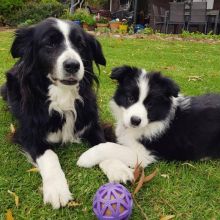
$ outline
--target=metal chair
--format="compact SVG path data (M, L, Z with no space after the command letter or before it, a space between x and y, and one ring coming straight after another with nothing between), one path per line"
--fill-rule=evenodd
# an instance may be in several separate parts
M185 3L183 2L170 2L170 7L169 14L166 26L166 32L167 34L169 25L182 25L184 30L185 26Z
M161 32L163 27L166 23L164 22L166 21L165 16L165 10L163 15L161 12L161 10L160 12L158 7L159 6L157 6L153 4L152 6L153 8L153 20L154 30L156 30L157 25L160 25L160 32Z
M190 9L190 13L189 20L187 26L187 30L189 30L189 27L192 25L199 25L197 26L204 25L205 27L205 33L207 33L207 26L208 22L207 17L207 2L192 2L191 5Z

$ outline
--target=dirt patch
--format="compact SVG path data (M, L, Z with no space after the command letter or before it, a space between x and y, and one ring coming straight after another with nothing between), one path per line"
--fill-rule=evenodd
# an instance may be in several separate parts
M181 41L196 42L212 44L220 44L220 39L216 39L208 38L204 39L189 37L183 37L180 35L165 35L153 34L149 35L145 34L131 34L133 35L126 34L106 33L91 31L87 31L94 36L109 37L113 38L130 39L146 39L155 40L174 41ZM12 32L16 30L16 28L1 26L0 27L0 32L6 31L8 32Z
M154 34L150 35L142 34L131 34L133 35L123 34L106 33L96 32L91 33L96 36L102 36L115 38L128 39L146 39L155 40L174 41L181 41L196 42L212 44L218 44L220 43L220 39L215 39L209 38L203 39L199 38L187 37L183 37L180 35L164 35Z
M11 32L15 30L17 29L9 27L5 26L7 27L3 26L0 26L0 32L6 31Z

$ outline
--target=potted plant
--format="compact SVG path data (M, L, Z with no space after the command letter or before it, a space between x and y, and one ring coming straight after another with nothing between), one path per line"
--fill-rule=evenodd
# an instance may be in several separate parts
M61 19L70 20L77 24L81 25L80 17L75 16L77 15L70 13L67 9L65 12L61 17Z
M127 33L128 31L128 24L126 19L123 19L122 22L123 23L119 25L119 29L121 33Z
M89 13L88 12L86 9L78 8L73 14L73 19L72 19L76 24L79 20L81 24L83 24L85 17L88 16Z
M83 28L86 30L90 30L88 31L93 30L95 29L95 27L96 22L92 15L90 15L89 13L83 18L82 23L83 21Z
M116 32L119 28L120 25L122 24L119 19L116 19L112 20L109 22L110 28L112 32Z
M96 21L97 28L107 28L109 26L109 22L107 18L100 16L99 16Z

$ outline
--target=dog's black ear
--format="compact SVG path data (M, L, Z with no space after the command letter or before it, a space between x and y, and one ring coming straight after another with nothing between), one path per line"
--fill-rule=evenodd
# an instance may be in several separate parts
M167 96L172 97L170 96L177 97L180 90L179 86L171 79L162 75L160 72L154 72L156 73L152 73L151 77L151 81L152 80L159 85L161 89L165 92Z
M116 67L112 69L112 72L110 76L111 79L116 80L120 83L127 77L134 75L132 76L134 76L137 71L138 73L138 69L134 67L123 65L125 66Z
M98 40L94 39L96 38L91 35L89 33L87 38L89 46L91 50L92 57L96 64L99 64L105 66L106 64L106 60L103 53L101 45L98 41Z
M18 29L15 33L15 38L12 45L11 49L11 53L13 58L20 58L24 56L27 50L29 50L31 46L33 38L33 27L27 27L29 28L24 28Z

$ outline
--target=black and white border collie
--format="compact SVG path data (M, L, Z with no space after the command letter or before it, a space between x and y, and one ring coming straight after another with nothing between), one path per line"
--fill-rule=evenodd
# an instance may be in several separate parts
M6 83L1 89L1 93L3 97L7 102L12 113L19 122L19 127L16 132L15 137L15 141L22 145L24 151L28 154L39 169L43 182L43 195L45 203L49 203L55 208L66 205L71 198L71 194L64 173L61 168L57 155L52 149L53 145L77 142L83 139L89 142L92 146L100 143L105 142L104 134L99 123L99 119L98 114L95 94L92 89L93 83L97 79L93 71L92 63L94 60L96 64L106 65L106 61L102 52L100 43L92 36L85 32L78 26L69 21L65 21L53 18L49 18L34 26L17 30L15 36L11 51L12 56L18 59L17 63L6 74L7 79Z
M220 95L212 94L195 97L186 97L179 95L179 87L170 79L157 72L152 72L148 73L144 70L128 66L114 68L110 78L118 81L118 87L110 103L111 108L117 122L116 127L117 144L108 142L94 147L82 154L78 161L78 165L84 167L91 167L98 164L111 181L125 182L133 179L133 168L138 161L144 167L160 159L171 161L200 160L210 158L220 158Z

